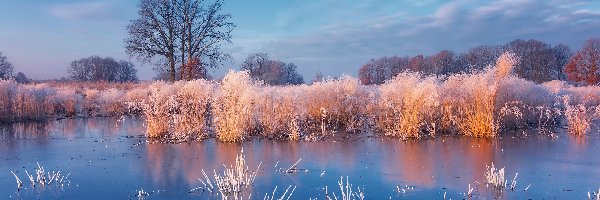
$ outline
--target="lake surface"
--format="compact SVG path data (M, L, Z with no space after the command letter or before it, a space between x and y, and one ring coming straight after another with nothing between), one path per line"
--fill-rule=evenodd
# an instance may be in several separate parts
M67 119L49 123L24 123L0 128L0 199L138 199L135 195L140 188L149 193L144 199L192 199L221 198L210 194L189 191L204 185L197 179L203 177L202 168L212 178L213 170L222 171L224 164L230 166L243 148L250 170L262 164L253 186L249 190L252 199L262 199L267 192L270 196L277 185L279 197L288 186L296 187L291 199L325 198L324 186L328 186L328 192L341 196L338 182L341 176L348 177L351 184L364 190L365 199L442 199L445 193L447 199L463 199L469 185L475 187L472 198L535 199L586 199L588 191L597 191L600 187L600 137L597 131L583 138L571 136L562 128L552 130L558 137L534 131L514 133L505 133L503 137L490 140L448 136L416 141L401 141L383 137L361 136L349 141L295 142L256 139L240 144L221 143L211 139L200 142L174 144L146 143L143 120L134 118L93 118L89 119ZM37 163L45 167L46 171L70 172L70 183L61 187L34 188L27 182L19 192L12 171L25 181L25 169L32 173L37 167ZM496 189L485 185L486 165L493 164L497 167L505 167L508 183L518 172L516 190ZM294 174L278 172L279 168L288 168L300 160L296 167L308 171Z

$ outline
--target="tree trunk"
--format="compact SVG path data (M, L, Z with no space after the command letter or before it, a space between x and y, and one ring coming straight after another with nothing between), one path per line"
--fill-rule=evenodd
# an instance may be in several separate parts
M175 61L173 56L169 56L168 58L170 67L170 78L172 83L176 82L175 81Z

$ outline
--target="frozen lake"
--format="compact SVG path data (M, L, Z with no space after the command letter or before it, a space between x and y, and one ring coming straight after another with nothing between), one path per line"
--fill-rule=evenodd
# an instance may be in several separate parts
M261 199L278 185L278 195L290 185L297 187L291 199L325 198L324 186L328 186L329 193L340 195L338 182L341 176L348 177L352 186L364 188L365 199L442 199L445 193L447 199L463 199L469 184L474 188L472 198L532 199L586 199L589 191L597 191L600 187L600 137L596 130L584 138L571 136L563 129L554 129L556 138L536 131L500 134L503 136L491 140L449 136L417 141L399 141L395 139L382 137L360 136L348 141L296 142L256 139L240 144L223 143L210 139L204 141L175 144L145 143L143 119L127 118L121 122L116 118L93 118L89 119L67 119L49 123L29 123L6 126L0 129L0 199L138 199L134 195L140 188L151 194L145 199L192 199L221 198L210 194L189 191L203 185L198 179L202 177L202 168L212 177L213 171L221 172L224 164L230 166L243 147L247 163L253 170L262 163L253 187L248 191L253 199ZM61 171L65 174L70 172L70 183L61 187L31 187L26 177L25 170L32 172L37 168L37 163L45 167L46 171ZM485 182L486 165L493 164L500 168L505 167L508 183L518 173L515 191L487 187ZM298 167L308 172L288 174L279 172L277 168L288 168L299 160ZM12 170L24 181L24 188L18 191Z

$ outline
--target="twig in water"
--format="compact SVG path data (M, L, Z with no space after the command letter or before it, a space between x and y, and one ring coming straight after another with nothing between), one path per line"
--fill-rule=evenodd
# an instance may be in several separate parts
M472 191L473 193L474 188L471 188L471 186L469 183L468 188L467 197L471 197L472 195Z
M289 168L286 170L286 173L291 173L298 172L297 168L293 168L303 159L301 158Z
M290 188L291 188L291 184L285 191L280 198L276 199L277 200L285 200L283 199L289 200L293 194L296 188L296 186L293 188L289 195L286 193L288 193ZM264 196L263 200L274 200L275 195L277 188L277 186L275 186L275 188L271 196L268 196L267 192L266 194L265 192L265 198ZM285 198L287 195L287 199Z
M516 173L515 176L511 182L511 184L510 189L513 190L514 190L515 186L516 188L516 182L517 184L516 179L518 175L518 173Z
M23 185L22 181L18 178L18 177L12 170L11 172L14 176L16 180L18 188L19 190Z

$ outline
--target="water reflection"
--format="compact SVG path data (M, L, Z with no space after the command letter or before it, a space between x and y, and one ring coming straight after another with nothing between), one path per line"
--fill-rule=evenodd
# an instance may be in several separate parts
M130 119L121 122L117 119L100 118L96 119L71 119L50 123L19 125L0 128L2 137L0 167L15 170L39 161L73 171L78 184L89 186L76 188L72 191L93 193L104 192L99 184L117 192L110 191L114 198L125 197L135 189L162 190L159 199L190 199L189 190L202 185L198 179L203 177L202 168L212 179L214 171L221 172L224 164L230 166L243 148L247 163L253 171L262 161L260 173L251 191L253 197L263 197L265 192L272 192L274 187L284 188L289 185L298 186L293 199L323 198L322 189L325 185L337 190L337 182L341 176L348 176L353 185L364 187L368 199L406 198L411 199L441 199L444 192L448 192L448 198L461 199L460 193L466 192L468 184L474 185L485 182L486 165L493 163L499 168L506 167L506 177L511 180L518 171L517 190L500 193L483 185L475 192L478 198L528 199L549 198L569 199L598 187L595 177L600 177L600 161L595 159L600 151L600 138L596 135L573 137L563 132L558 139L543 135L534 135L529 137L505 136L490 140L459 137L440 137L431 140L409 141L400 141L388 138L364 138L346 142L293 142L256 139L240 144L223 143L210 139L205 141L176 144L151 144L133 145L145 140L136 136L144 132L143 121ZM14 192L14 179L10 173L0 173L0 192ZM277 172L276 168L287 169L301 158L298 168L308 169L310 173L288 174ZM415 190L402 195L395 191L398 185L415 186ZM527 192L522 191L529 184L533 184ZM136 137L120 137L125 135L132 135Z
M49 137L49 132L54 124L45 122L29 122L27 123L22 123L4 124L0 125L0 141L8 140L29 139L43 139Z
M46 122L21 122L6 124L0 124L0 141L8 140L31 139L36 139L43 140L51 138L70 138L108 137L126 135L143 135L145 130L142 119L137 117L108 117L104 118L84 118L64 119Z

